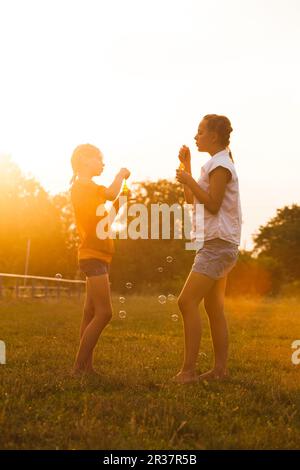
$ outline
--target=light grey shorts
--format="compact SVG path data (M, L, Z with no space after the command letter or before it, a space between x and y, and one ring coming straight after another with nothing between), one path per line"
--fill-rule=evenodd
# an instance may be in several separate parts
M227 275L235 265L237 261L239 253L237 245L219 238L215 238L204 242L203 246L196 254L192 268L192 271L206 275L215 280L219 279Z

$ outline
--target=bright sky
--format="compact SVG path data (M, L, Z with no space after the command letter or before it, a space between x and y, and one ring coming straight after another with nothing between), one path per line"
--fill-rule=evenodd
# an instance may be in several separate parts
M131 180L172 178L176 172L178 150L182 144L189 145L192 151L194 176L198 178L201 166L210 156L196 151L193 138L202 116L209 113L225 114L231 120L233 129L231 147L239 176L243 214L242 247L251 248L251 234L276 214L276 208L299 202L300 158L299 132L300 118L300 0L94 0L0 0L0 153L9 153L26 174L33 174L51 194L66 190L71 176L70 156L74 147L87 142L97 145L104 152L106 167L102 182L106 185L121 166L127 166L132 172Z

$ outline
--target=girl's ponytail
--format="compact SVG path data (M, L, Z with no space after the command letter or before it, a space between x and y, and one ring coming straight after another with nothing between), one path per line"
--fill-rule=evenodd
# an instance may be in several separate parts
M228 145L227 148L227 149L229 153L229 155L233 163L234 163L234 162L231 150L230 149Z
M71 178L69 183L70 185L71 186L72 186L76 179L77 175L76 171L75 173L74 171L73 174L72 178Z

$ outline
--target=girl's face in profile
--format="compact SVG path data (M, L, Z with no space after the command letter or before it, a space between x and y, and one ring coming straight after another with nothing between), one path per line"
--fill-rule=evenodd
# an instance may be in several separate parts
M104 166L103 158L102 154L99 152L99 154L96 154L92 156L88 159L87 164L91 173L92 176L100 176L103 171L105 164Z
M212 144L216 142L216 133L212 132L207 129L207 122L204 120L202 120L199 125L197 133L195 137L194 137L198 150L202 152L207 152Z

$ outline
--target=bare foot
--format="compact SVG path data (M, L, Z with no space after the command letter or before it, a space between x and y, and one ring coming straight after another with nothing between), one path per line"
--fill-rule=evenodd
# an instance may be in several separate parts
M226 371L222 371L214 369L211 369L211 370L198 376L199 381L208 381L219 380L223 380L228 377L228 375Z
M73 377L92 376L100 376L100 374L92 367L88 367L83 368L73 367L73 368L70 373L71 376Z
M93 376L99 376L99 377L102 375L93 368L88 368L90 369L85 369L85 373L88 375Z
M175 376L171 378L172 382L179 384L185 384L194 383L199 381L199 379L195 372L194 371L190 371L184 372L186 371L181 371Z
M85 375L86 371L85 369L80 369L76 368L78 369L73 368L70 372L70 376L75 377L83 377L81 376Z

